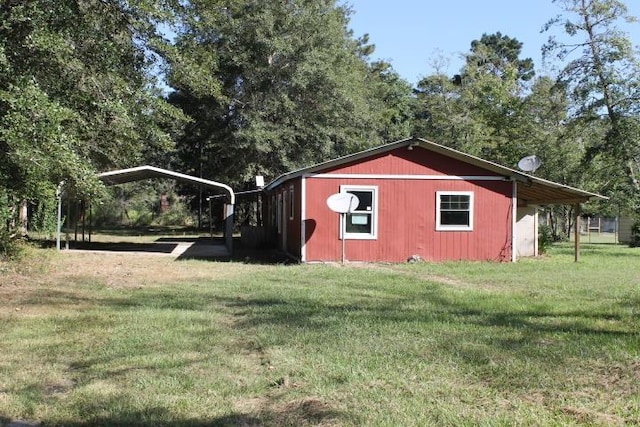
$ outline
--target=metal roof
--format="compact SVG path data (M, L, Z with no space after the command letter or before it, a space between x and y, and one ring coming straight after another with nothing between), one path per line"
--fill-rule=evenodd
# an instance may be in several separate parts
M421 138L409 138L373 148L287 173L280 176L266 186L264 190L268 191L277 187L281 184L295 178L320 172L325 169L332 168L352 162L363 160L369 157L404 147L418 147L450 157L516 181L518 197L523 203L536 205L553 204L571 204L580 203L595 199L609 199L604 196L540 178L459 151Z
M235 194L230 186L225 184L172 171L151 166L146 165L137 167L100 173L98 176L106 185L114 185L154 178L165 178L174 179L178 181L201 185L208 188L221 189L225 191L229 196L230 204L235 204Z

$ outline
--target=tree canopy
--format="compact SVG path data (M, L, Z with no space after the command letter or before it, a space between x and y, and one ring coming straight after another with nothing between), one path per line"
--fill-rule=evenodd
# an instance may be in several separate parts
M550 20L544 28L549 29L559 25L563 30L565 38L551 36L544 48L545 55L555 55L560 61L567 61L558 78L558 84L566 88L571 100L570 112L573 122L587 128L595 122L606 131L603 137L588 145L584 161L588 163L599 161L602 165L602 180L601 190L611 194L618 203L637 209L640 207L640 118L640 64L638 55L627 35L618 29L617 24L622 20L635 23L636 18L628 15L627 8L623 2L615 0L556 0L568 16Z
M150 71L150 58L144 45L156 35L155 24L158 19L154 11L155 2L141 0L125 3L115 0L50 1L42 0L25 2L10 0L0 6L0 198L9 208L2 219L4 223L15 224L15 204L52 198L59 182L64 181L66 190L85 196L98 194L101 187L95 172L106 168L128 166L142 158L145 152L165 149L173 143L163 128L163 123L180 119L179 111L170 107L153 88L153 77Z
M273 177L292 169L382 143L387 139L408 136L410 88L386 63L369 64L366 59L373 46L368 45L367 38L354 39L348 28L349 10L328 0L264 1L193 1L187 6L184 23L177 32L174 55L168 55L168 83L177 90L169 96L171 101L193 119L178 142L182 163L194 173L205 173L239 186L252 180L255 174Z

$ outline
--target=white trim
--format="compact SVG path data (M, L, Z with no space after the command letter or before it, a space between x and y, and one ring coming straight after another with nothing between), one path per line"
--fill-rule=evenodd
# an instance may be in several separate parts
M334 174L330 173L324 174L311 174L307 176L311 178L350 179L380 179L403 180L426 180L471 181L508 181L508 178L501 176L466 176L444 175L416 175L394 174Z
M345 230L345 224L342 223L342 217L344 216L346 221L346 215L341 216L340 229L339 235L341 240L343 238L351 240L377 240L378 230L378 186L374 185L354 185L344 184L340 186L340 192L344 193L350 190L361 191L372 191L372 210L370 215L372 223L371 226L371 233L347 233Z
M300 255L301 257L300 262L306 262L306 200L306 176L302 174L301 179L301 204L300 202L301 210L301 251Z
M436 191L436 231L474 231L474 191ZM469 226L452 225L441 225L441 195L458 195L469 196Z
M147 165L126 169L105 172L98 174L98 178L108 185L115 185L135 181L161 177L162 178L171 178L192 183L196 183L210 187L218 187L223 189L229 194L230 204L235 204L235 194L232 188L225 184L176 172Z

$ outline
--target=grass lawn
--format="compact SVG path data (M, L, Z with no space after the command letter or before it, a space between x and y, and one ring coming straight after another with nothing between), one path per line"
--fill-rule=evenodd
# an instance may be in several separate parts
M40 422L47 426L117 425L122 426L471 426L640 425L640 250L614 245L584 245L581 263L574 264L571 244L554 247L546 258L510 263L476 263L340 265L266 265L197 261L175 261L167 257L119 254L61 253L35 248L20 264L0 264L0 426L16 419Z

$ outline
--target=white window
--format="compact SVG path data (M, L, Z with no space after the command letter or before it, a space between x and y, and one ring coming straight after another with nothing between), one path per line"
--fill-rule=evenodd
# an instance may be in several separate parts
M473 231L474 206L473 199L473 192L451 191L447 192L443 191L436 192L436 230L443 231Z
M352 212L345 215L346 224L341 224L341 234L344 230L344 237L347 239L377 239L377 196L378 190L377 186L342 185L339 190L343 193L350 193L355 195L359 199L359 204Z

